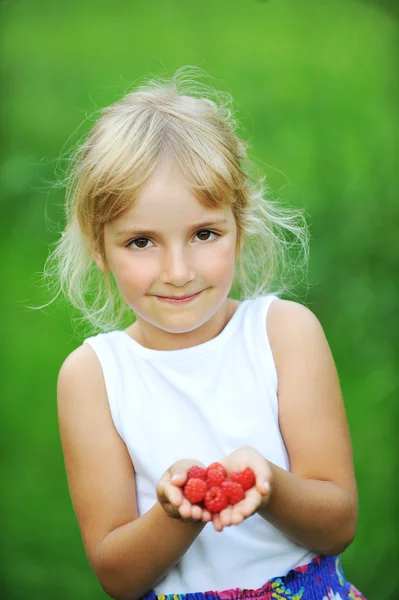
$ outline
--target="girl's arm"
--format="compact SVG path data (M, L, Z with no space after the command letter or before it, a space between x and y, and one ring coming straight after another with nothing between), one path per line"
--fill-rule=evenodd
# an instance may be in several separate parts
M169 517L158 502L144 516L138 517L135 487L134 470L127 449L114 427L110 413L101 368L94 352L88 345L83 345L72 353L62 366L58 382L58 411L61 437L70 491L88 559L103 589L113 598L135 600L147 592L177 563L203 529L205 523L187 523Z
M338 378L331 352L320 324L311 311L297 303L281 300L271 303L267 321L267 328L278 374L279 425L289 455L291 473L271 464L273 487L269 503L258 510L259 514L297 542L319 554L336 554L342 552L353 540L356 529L358 510L357 493L349 432Z

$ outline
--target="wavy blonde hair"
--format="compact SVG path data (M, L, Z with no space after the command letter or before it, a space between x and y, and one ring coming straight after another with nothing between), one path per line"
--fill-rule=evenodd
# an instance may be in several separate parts
M66 227L46 263L45 276L57 284L57 295L63 293L96 330L111 330L121 325L127 312L132 319L132 311L120 294L111 275L100 270L92 259L92 249L97 248L105 260L103 240L104 226L132 205L143 187L166 155L173 160L187 178L198 201L209 207L231 206L236 221L240 250L232 292L242 299L271 292L280 294L287 291L293 275L304 272L308 257L308 232L303 211L286 208L267 198L265 178L250 176L254 166L247 158L248 144L238 137L230 94L218 92L192 77L198 70L182 68L170 80L159 77L148 80L114 104L102 110L98 119L83 142L77 146L71 158L72 167L64 181L66 189Z

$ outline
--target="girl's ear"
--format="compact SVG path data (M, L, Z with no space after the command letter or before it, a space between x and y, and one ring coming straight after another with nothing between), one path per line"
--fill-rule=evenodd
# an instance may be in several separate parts
M95 247L92 251L92 256L98 268L104 272L106 272L110 270L110 268L106 260L103 256L101 252L96 248Z

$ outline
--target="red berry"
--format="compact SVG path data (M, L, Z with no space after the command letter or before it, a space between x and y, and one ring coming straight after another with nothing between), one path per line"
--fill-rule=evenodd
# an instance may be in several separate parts
M228 500L227 496L223 490L219 487L214 486L210 488L205 495L204 503L207 510L212 513L218 513L228 506Z
M191 466L187 473L187 480L194 478L203 479L201 480L205 481L207 476L206 474L206 470L204 468L197 466Z
M231 480L226 480L221 483L221 487L227 496L229 503L233 505L239 502L245 497L245 493L241 485Z
M218 462L214 462L206 468L206 470L207 474L210 470L219 470L224 473L224 474L227 478L227 472L225 468L222 464Z
M216 471L210 471L208 475L206 482L208 490L212 487L218 487L220 486L222 482L226 480L226 477L219 471L214 470Z
M248 490L254 486L256 481L255 475L253 471L250 467L245 468L242 472L234 473L230 476L230 480L240 484L244 491Z
M207 483L208 489L214 486L219 486L227 477L227 472L225 468L219 463L214 462L206 469L207 479Z
M183 493L186 498L193 504L197 503L203 500L207 489L206 483L202 479L196 478L192 478L188 480L183 489Z

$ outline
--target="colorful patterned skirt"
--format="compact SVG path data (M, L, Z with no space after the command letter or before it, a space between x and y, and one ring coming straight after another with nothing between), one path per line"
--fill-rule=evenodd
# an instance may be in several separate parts
M260 588L255 590L237 588L219 592L211 591L198 593L158 595L152 592L143 596L142 600L249 600L253 599L264 600L366 600L364 596L351 584L344 577L339 556L324 556L315 558L308 564L289 571L285 576L272 578Z

